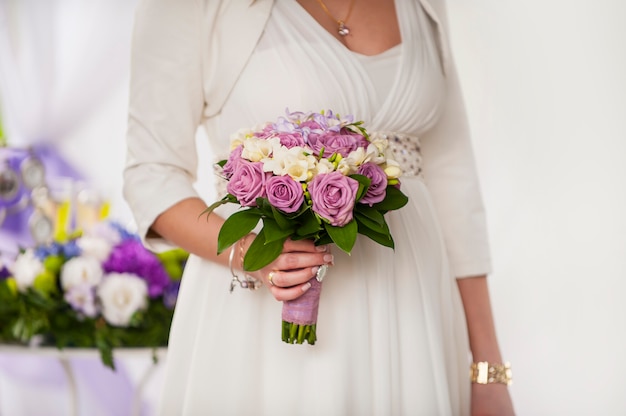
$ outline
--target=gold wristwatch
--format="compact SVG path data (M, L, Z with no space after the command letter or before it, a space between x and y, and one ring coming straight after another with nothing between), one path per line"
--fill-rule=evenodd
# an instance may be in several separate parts
M500 383L508 385L512 384L512 373L510 363L498 364L483 362L478 362L476 363L472 363L470 369L470 379L472 383L483 384Z

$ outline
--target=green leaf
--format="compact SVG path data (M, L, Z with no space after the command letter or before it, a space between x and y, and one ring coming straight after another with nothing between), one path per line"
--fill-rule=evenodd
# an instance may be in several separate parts
M219 232L218 239L218 255L226 249L252 231L258 223L260 218L258 211L251 209L247 209L247 210L236 212L226 219Z
M359 183L359 187L356 194L356 199L354 200L358 201L365 195L371 183L371 179L363 175L357 174L353 174L349 176L349 177L358 181Z
M220 200L217 201L212 204L200 213L199 217L203 215L206 215L208 220L208 216L218 207L227 203L237 203L237 198L230 194L228 194Z
M387 186L386 191L386 196L384 200L379 203L373 205L373 208L380 211L387 211L396 210L402 207L408 203L408 197L397 188L394 186Z
M355 213L361 214L361 216L364 216L380 225L384 225L385 221L383 213L367 205L363 204L357 204L355 208Z
M99 350L101 359L104 365L115 371L115 366L113 356L113 350L111 345L108 339L109 338L106 329L96 329L95 338L96 346Z
M266 266L276 259L281 254L286 237L283 239L265 243L265 238L264 229L262 229L249 247L244 258L244 269L247 271L256 271Z
M275 221L280 228L289 230L293 230L293 221L292 221L288 218L284 214L274 207L272 205L271 210L272 214Z
M263 218L263 228L265 236L265 243L274 242L272 241L280 240L284 241L285 238L288 237L294 233L293 227L285 229L278 224L274 219L270 218Z
M359 224L358 231L361 234L366 236L376 242L386 247L395 248L394 242L392 237L389 233L383 234L384 233L379 233L367 227L362 226L362 224Z
M323 230L323 225L322 227L321 222L310 209L306 209L308 210L300 217L301 222L300 226L296 230L296 234L299 236L304 236L313 235L317 233L321 230Z
M336 227L326 223L324 223L325 228L333 242L342 250L349 254L355 244L358 230L357 222L353 219L343 227Z
M377 222L373 221L367 217L355 211L355 219L358 223L359 231L364 227L381 234L389 234L388 228L385 222L381 224Z

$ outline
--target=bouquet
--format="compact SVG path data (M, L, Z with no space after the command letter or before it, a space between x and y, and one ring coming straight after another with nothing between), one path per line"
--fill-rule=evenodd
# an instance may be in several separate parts
M218 235L218 253L222 252L252 231L261 220L262 227L245 254L243 268L247 271L255 271L267 266L279 256L286 240L311 239L318 245L333 243L347 254L351 252L359 233L385 246L393 248L394 243L384 216L386 212L401 208L409 201L399 188L400 166L392 157L386 139L370 137L360 121L355 121L353 116L341 117L331 111L316 113L291 112L287 111L286 115L256 128L238 131L231 139L231 152L227 160L217 163L227 183L227 194L204 211L209 213L222 204L233 203L243 208L227 218ZM282 340L288 343L315 343L317 313L322 280L313 278L310 289L297 300L283 302Z
M24 250L9 264L0 264L0 342L37 345L55 345L59 348L70 347L97 348L105 365L114 369L113 347L153 347L166 346L182 271L188 254L180 249L158 254L148 251L142 244L138 237L113 222L98 223L89 233L78 233L65 240Z

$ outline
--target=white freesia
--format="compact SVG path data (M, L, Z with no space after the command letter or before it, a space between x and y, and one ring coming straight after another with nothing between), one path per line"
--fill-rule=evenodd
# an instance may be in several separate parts
M284 146L280 146L274 150L271 158L266 158L262 160L263 164L263 171L270 172L277 176L289 175L295 180L300 182L310 180L313 174L313 171L316 165L316 158L303 148L297 146L290 148Z
M61 269L61 286L66 290L76 286L86 284L92 286L98 285L101 281L104 273L99 260L94 257L82 255L71 259L66 262Z
M96 259L101 262L105 261L108 257L113 247L112 243L106 238L98 236L93 236L85 235L78 239L77 240L77 245L81 250L82 254L85 256L90 256Z
M389 140L378 136L374 137L370 136L370 140L372 145L376 146L377 150L378 148L378 153L383 155L386 154L387 150L389 146Z
M338 171L347 176L348 175L355 173L357 169L357 167L353 162L353 161L348 158L344 158L339 161L339 162L336 168L336 171Z
M375 145L370 143L367 148L359 147L355 151L350 152L346 158L344 158L345 162L351 166L354 172L360 166L365 163L371 162L380 165L385 162L385 157L380 153L379 148Z
M145 281L136 275L128 273L109 273L103 280L97 290L97 295L102 306L102 313L106 321L112 325L124 327L129 325L132 317L137 311L145 309L147 305L148 287Z
M36 277L44 271L43 263L37 258L32 250L26 250L18 256L9 269L13 276L17 287L20 292L24 292L29 288L33 286Z
M387 176L388 179L397 179L401 176L402 172L402 171L399 164L396 160L392 159L387 159L387 160L384 167L384 171Z
M251 138L254 134L254 130L249 128L243 128L230 135L230 151L232 151L240 145L244 143L246 140Z
M253 162L257 162L270 156L275 147L280 146L280 139L276 137L265 139L253 138L246 139L243 143L242 157Z
M335 169L335 165L326 158L321 158L317 163L315 167L314 174L316 175L321 174L325 174L333 172Z
M350 152L347 157L341 160L353 167L359 166L368 161L368 158L372 156L367 152L365 148L359 147L355 150Z

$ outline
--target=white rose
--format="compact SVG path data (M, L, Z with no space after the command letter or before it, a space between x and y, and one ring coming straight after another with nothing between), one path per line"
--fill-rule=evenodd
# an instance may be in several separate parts
M97 295L100 300L102 307L102 313L106 321L112 325L124 327L128 325L134 313L147 307L148 286L144 280L133 274L127 273L109 273L103 280L97 290Z
M9 269L15 280L17 288L21 292L25 292L28 288L33 286L35 278L44 271L43 263L35 256L33 250L27 250L18 256L13 264Z
M95 258L101 262L105 261L108 257L112 249L112 245L107 239L95 236L83 236L77 240L77 244L81 251L84 256L90 256Z
M103 271L100 263L96 258L89 256L79 256L71 259L66 262L61 269L61 285L66 290L76 286L86 284L92 286L96 286L101 282L103 275Z

